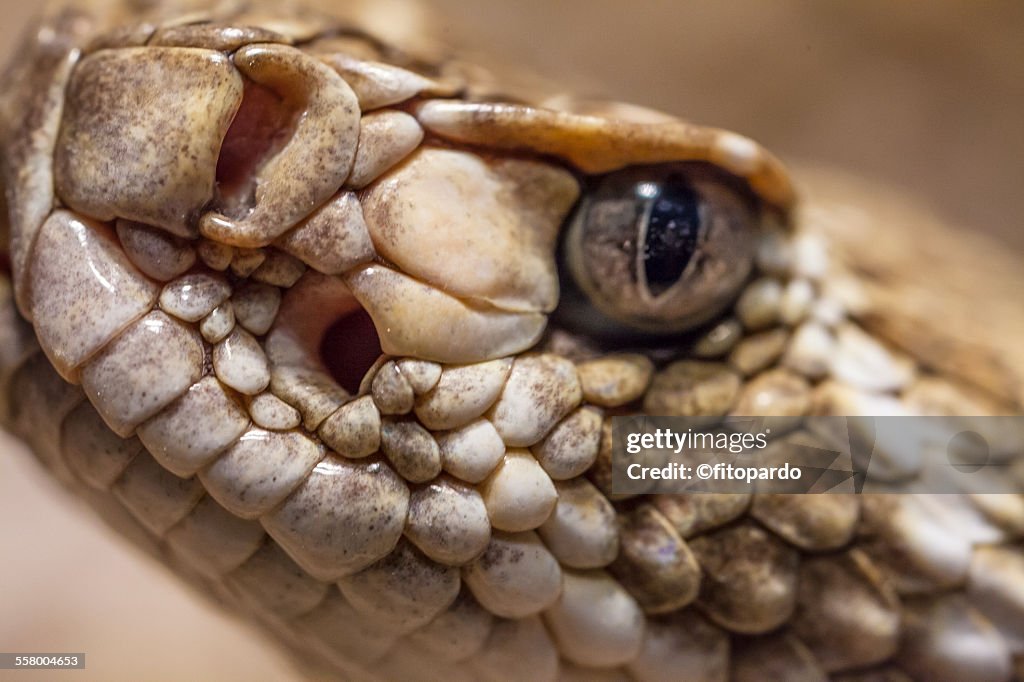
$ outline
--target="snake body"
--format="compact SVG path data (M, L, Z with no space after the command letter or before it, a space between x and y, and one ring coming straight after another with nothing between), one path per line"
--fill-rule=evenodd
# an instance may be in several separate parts
M1005 255L977 244L967 256L959 236L873 188L859 193L821 171L800 203L783 165L749 138L624 105L538 102L505 96L488 75L448 57L414 55L333 17L230 3L211 9L111 5L52 10L7 71L0 109L9 237L0 326L2 419L55 475L115 527L207 594L262 627L314 674L352 679L1007 680L1024 675L1024 495L613 495L610 484L612 415L1014 414L1023 401L1019 305L1012 294L1016 265ZM607 193L622 172L695 173L694 186L739 197L721 230L749 223L749 262L730 261L738 246L705 257L722 261L667 318L646 296L663 272L648 268L645 287L622 304L614 259L586 260L595 236L580 240L575 260L555 261L572 215ZM648 333L679 323L653 345L576 326L565 270L586 271L574 296L604 301L597 319L623 315ZM1003 280L988 295L1000 333L981 337L960 324L983 291L978 264ZM373 362L356 359L370 319L384 353ZM915 248L933 262L939 281L923 266L907 274L905 253ZM1008 476L1024 489L1024 471L1011 461ZM914 477L913 463L892 461L901 476ZM723 296L720 278L737 281Z

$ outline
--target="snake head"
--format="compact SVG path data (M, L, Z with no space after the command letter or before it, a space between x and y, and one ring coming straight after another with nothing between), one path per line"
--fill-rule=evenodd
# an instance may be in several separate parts
M967 582L973 539L962 533L938 551L914 538L943 536L939 509L841 496L706 495L622 496L611 485L611 416L636 413L701 417L773 413L792 428L811 410L870 413L938 400L913 361L873 338L849 314L820 242L795 232L794 190L781 163L751 139L633 107L516 99L489 92L479 72L410 56L341 22L303 15L268 17L234 6L168 20L157 13L104 32L74 11L35 35L0 102L15 295L24 320L1 308L12 348L0 353L0 384L22 399L9 420L58 474L104 504L107 513L306 654L358 676L372 668L397 679L423 674L422 662L459 661L484 679L554 679L559 671L603 668L657 679L753 670L771 656L812 676L867 669L893 655L904 636L898 590L947 592ZM959 627L973 618L957 605L938 615ZM957 404L952 385L939 384L938 398ZM1008 579L983 588L1001 596Z
M467 101L468 84L362 58L328 29L311 34L283 20L250 26L242 16L227 22L197 17L176 23L144 22L119 32L65 40L50 67L52 95L41 105L33 158L40 161L52 146L53 198L78 216L115 227L120 241L138 256L162 239L182 267L191 266L190 243L209 267L241 274L268 249L289 255L332 281L330 314L312 314L328 298L302 286L284 302L288 319L337 317L362 309L372 318L379 347L388 354L449 363L477 362L519 353L537 344L565 289L559 317L578 332L607 328L621 332L676 333L708 321L733 299L750 271L752 241L737 222L757 222L757 215L708 219L706 208L719 206L718 179L709 179L695 195L686 164L717 168L761 203L785 215L793 199L785 173L772 156L745 137L668 119L630 120L619 106L612 115L583 114L524 105ZM47 306L28 304L23 261L41 221L34 213L15 229L14 266L22 312L33 318ZM94 344L65 354L60 339L77 334L58 319L44 344L66 377ZM181 273L147 262L142 273L159 280ZM634 166L650 169L631 181L606 177ZM583 192L572 229L563 229ZM625 197L642 187L654 193L647 197ZM126 311L107 332L135 313ZM51 328L45 313L37 324ZM153 288L139 279L139 292Z

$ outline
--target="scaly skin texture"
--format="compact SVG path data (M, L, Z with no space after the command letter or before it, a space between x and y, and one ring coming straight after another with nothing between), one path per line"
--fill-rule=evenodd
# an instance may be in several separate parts
M554 111L502 96L492 79L452 59L408 54L329 17L230 6L189 16L167 6L146 15L114 5L52 12L7 73L0 107L10 235L0 334L3 418L60 480L118 528L202 590L263 627L313 673L352 679L905 679L1008 680L1024 666L1024 498L1020 495L890 496L668 495L615 498L610 491L610 415L642 412L682 416L848 414L1013 414L1023 402L1018 266L997 250L971 243L896 198L823 171L810 171L808 196L799 203L783 166L747 138L618 104ZM637 166L683 162L713 169L750 199L756 252L750 275L709 322L657 346L601 341L562 321L557 244L575 203L605 174ZM372 317L385 354L364 373L355 350L360 308ZM966 324L979 298L991 307L983 337ZM1019 462L1009 473L1024 486Z

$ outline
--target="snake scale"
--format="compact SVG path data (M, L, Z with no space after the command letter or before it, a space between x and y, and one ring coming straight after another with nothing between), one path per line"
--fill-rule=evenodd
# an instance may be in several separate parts
M1024 401L1019 263L982 240L951 229L887 191L815 168L804 173L799 197L784 166L746 137L627 105L512 95L488 72L450 56L389 44L348 21L313 12L244 2L164 4L106 2L51 9L28 37L4 77L0 114L8 224L0 326L0 417L58 479L118 530L226 608L256 623L315 678L471 680L1008 680L1024 676L1024 495L613 495L609 484L612 415L1016 414ZM1007 476L1024 490L1024 468L1011 460ZM987 333L975 331L982 299Z

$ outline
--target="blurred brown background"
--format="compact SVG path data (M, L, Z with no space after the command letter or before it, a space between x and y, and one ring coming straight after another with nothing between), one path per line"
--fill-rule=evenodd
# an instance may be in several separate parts
M918 196L952 221L991 234L1017 249L1024 247L1024 230L1019 230L1024 197L1024 3L933 0L928 3L793 0L684 3L673 0L630 2L602 0L474 0L432 0L423 14L445 39L534 70L582 95L605 95L670 111L697 122L732 128L758 139L783 158L827 161ZM18 445L4 438L0 450L0 651L87 651L89 670L56 674L0 671L0 679L153 680L285 680L291 674L274 652L207 607L156 567L139 557L49 484ZM34 9L31 3L0 0L3 31L2 58ZM418 16L403 0L376 0L374 14L395 26L414 26Z

